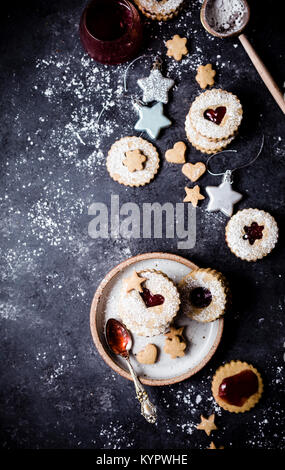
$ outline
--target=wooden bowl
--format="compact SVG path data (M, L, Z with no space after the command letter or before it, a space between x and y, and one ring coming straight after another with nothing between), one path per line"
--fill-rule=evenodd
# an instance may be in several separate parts
M166 273L176 283L190 271L198 268L195 264L180 256L167 253L155 252L142 254L128 259L115 266L105 277L100 284L93 298L90 313L90 326L93 339L99 353L107 364L116 372L126 379L132 380L130 375L125 366L123 358L114 355L107 345L105 334L105 324L108 317L107 310L113 294L120 288L121 278L125 276L125 272L135 269L139 270L149 268L160 270ZM156 386L168 385L179 382L188 378L204 367L214 354L220 342L223 330L223 318L214 322L202 324L178 315L174 322L179 326L188 322L191 335L189 351L184 357L173 360L169 357L163 360L160 356L156 364L149 366L143 366L135 360L134 365L142 383L147 385ZM133 335L134 341L133 353L143 346L143 342L156 344L160 341L158 345L161 350L164 339L163 335L150 338L137 337ZM116 314L117 296L113 302L113 312L112 317L119 318Z

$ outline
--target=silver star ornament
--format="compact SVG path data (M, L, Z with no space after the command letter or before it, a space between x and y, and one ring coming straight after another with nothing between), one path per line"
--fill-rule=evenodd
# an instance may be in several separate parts
M163 104L159 102L150 107L137 103L134 103L134 105L137 110L139 114L139 119L135 125L135 129L139 131L146 131L151 138L156 139L160 133L161 129L171 126L171 122L163 113Z
M158 68L154 68L148 77L140 79L137 82L140 87L143 91L143 101L147 103L155 101L167 104L168 100L168 92L174 84L174 80L167 78L163 77L163 76Z
M206 187L206 191L210 198L210 200L207 207L207 211L220 211L226 215L226 216L231 217L233 213L233 205L242 199L242 195L232 189L231 171L228 169L224 175L222 183L218 186L210 186Z

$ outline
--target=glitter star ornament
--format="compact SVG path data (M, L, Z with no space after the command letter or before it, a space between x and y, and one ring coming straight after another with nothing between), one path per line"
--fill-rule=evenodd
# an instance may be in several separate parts
M234 205L242 199L242 195L232 189L231 172L230 170L227 170L224 176L222 183L218 186L210 186L206 187L206 191L208 194L210 199L209 203L207 207L207 211L220 211L226 215L226 216L231 217L233 213L233 209Z
M167 104L168 100L168 92L174 84L174 80L167 78L163 77L159 69L155 65L150 74L149 77L143 78L138 80L137 82L140 87L143 91L143 101L147 103L155 101Z
M152 139L156 139L163 128L167 128L171 125L171 121L163 114L163 104L159 102L150 107L142 105L142 104L137 102L133 104L137 110L139 114L139 119L135 125L135 129L139 131L146 131Z

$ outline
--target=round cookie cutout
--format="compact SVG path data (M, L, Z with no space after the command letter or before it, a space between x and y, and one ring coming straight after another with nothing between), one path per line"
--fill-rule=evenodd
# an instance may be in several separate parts
M141 12L146 16L151 19L160 21L163 20L165 21L174 17L182 6L185 0L159 0L161 1L153 0L134 0L134 2Z
M189 111L190 120L192 125L197 132L208 139L214 141L218 141L229 138L236 133L241 123L243 112L241 104L236 95L221 89L212 89L204 92L197 97L192 104ZM205 118L204 113L207 111L215 112L220 107L225 107L226 109L225 113L220 123L218 124Z
M228 411L236 413L242 413L249 410L256 405L258 401L259 401L263 391L263 382L260 373L251 365L245 362L237 361L231 361L218 369L213 377L212 382L212 393L215 400L219 406ZM222 399L219 395L219 388L224 379L234 376L242 372L249 370L255 374L257 378L258 382L258 388L256 392L247 398L243 405L239 406L234 405L229 403Z
M230 137L227 139L223 139L219 141L212 141L203 136L196 131L191 122L189 112L186 117L185 126L186 135L191 144L198 150L203 153L210 154L218 152L224 149L231 143L235 136Z
M106 162L108 172L113 179L121 184L128 186L142 186L148 183L153 179L159 168L159 155L154 145L142 138L134 136L129 136L120 139L113 144L109 150ZM139 150L146 159L143 165L143 169L131 172L124 163L127 152L135 151Z
M132 290L127 293L125 288L122 289L119 301L119 314L121 319L125 325L131 332L141 336L155 336L165 332L170 323L176 315L179 309L180 303L180 299L178 291L173 282L162 272L154 270L145 270L137 272L139 276L146 279L142 285L143 288L148 290L153 296L158 295L163 296L164 300L162 304L152 307L147 307L140 293L136 290Z
M249 208L237 212L229 221L226 227L226 241L233 254L242 259L248 261L254 261L261 259L272 251L276 244L278 239L278 227L274 218L268 213L262 210Z
M206 323L216 320L224 314L229 303L230 295L228 284L224 276L220 273L209 268L205 269L200 268L192 271L181 280L178 287L181 298L181 307L182 313L199 322Z

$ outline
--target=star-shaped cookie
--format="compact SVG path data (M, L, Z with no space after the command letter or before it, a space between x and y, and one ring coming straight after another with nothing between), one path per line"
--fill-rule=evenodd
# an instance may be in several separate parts
M167 78L163 77L159 69L155 68L157 69L153 69L148 77L140 79L137 82L140 87L143 91L143 101L147 103L154 101L165 103L169 102L168 101L168 92L174 84L174 80Z
M183 201L184 202L191 202L194 207L197 207L198 201L201 200L205 199L205 197L204 196L200 194L200 187L197 185L195 185L194 188L190 188L186 187L185 186L186 196Z
M142 154L142 152L138 149L134 149L136 150L128 151L126 153L126 157L123 161L123 164L127 167L130 172L139 171L143 169L143 164L146 160L146 156Z
M188 54L188 50L186 46L187 40L187 38L182 38L178 35L174 35L173 38L165 43L168 50L167 51L167 56L172 57L179 62L182 58L182 56Z
M218 429L215 424L214 422L215 418L215 414L211 414L208 419L206 418L202 415L200 416L201 420L200 424L199 424L195 427L199 430L203 430L209 437L211 433L211 432Z
M197 70L196 80L199 84L202 89L206 88L208 85L210 86L214 85L214 76L216 75L216 71L213 69L211 64L208 64L204 66L200 65Z
M209 203L207 207L207 211L220 211L226 215L226 216L231 217L233 213L233 205L242 199L242 195L235 191L233 191L231 183L227 181L223 181L220 186L210 186L206 187L206 191L209 195L210 199Z
M139 119L135 125L135 129L141 131L146 131L149 135L153 139L157 138L161 130L161 129L171 126L171 121L163 115L163 104L159 102L150 107L136 104L135 106L138 111L139 115Z
M211 445L207 448L210 449L224 449L224 447L222 446L220 446L217 448L213 441L209 444Z
M134 269L132 276L123 280L126 290L127 294L128 293L133 290L137 290L139 292L143 292L142 286L141 285L146 279L139 276L135 270Z

